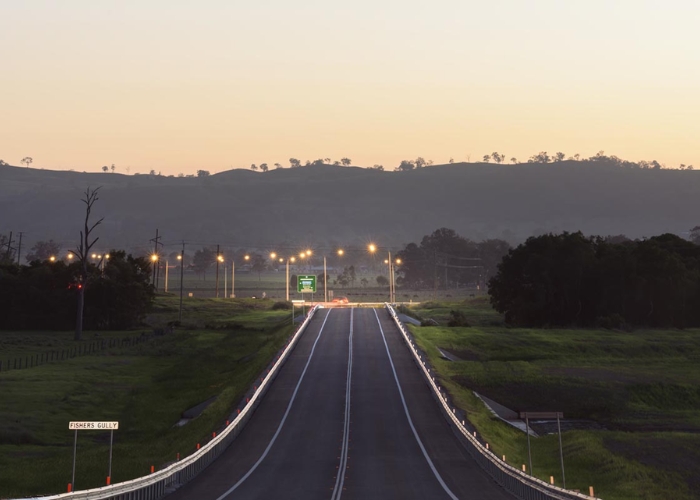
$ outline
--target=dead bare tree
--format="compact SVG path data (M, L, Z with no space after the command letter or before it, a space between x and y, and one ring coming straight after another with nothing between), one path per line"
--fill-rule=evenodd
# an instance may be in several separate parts
M86 213L84 225L84 230L80 230L80 244L74 253L81 265L80 272L80 280L78 292L78 302L76 324L74 340L80 341L82 336L85 289L86 289L88 274L88 257L90 254L90 250L98 240L99 238L90 241L90 236L93 231L105 218L100 219L91 226L89 220L93 206L98 200L98 194L100 187L93 189L88 187L85 192L85 197L81 200L86 206Z

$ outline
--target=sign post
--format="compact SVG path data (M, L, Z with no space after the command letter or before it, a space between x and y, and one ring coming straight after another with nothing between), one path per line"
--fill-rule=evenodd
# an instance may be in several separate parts
M107 482L108 486L111 482L112 463L113 441L113 432L119 428L119 422L69 422L69 430L75 430L72 475L71 489L75 492L75 478L76 464L77 444L78 430L110 430L110 443L109 460Z
M317 275L299 275L297 282L297 291L300 293L316 293L317 289Z

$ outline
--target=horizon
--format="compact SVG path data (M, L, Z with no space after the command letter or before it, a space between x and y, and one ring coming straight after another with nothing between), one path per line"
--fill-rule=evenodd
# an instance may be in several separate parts
M0 158L13 165L30 156L36 168L93 172L115 164L118 173L160 171L167 176L207 169L213 173L263 163L288 165L289 157L305 160L350 157L355 165L382 165L390 171L403 160L423 157L436 163L475 161L495 151L522 162L541 151L591 156L602 150L631 161L656 160L670 168L700 162L695 140L700 134L700 98L694 90L700 86L700 34L692 24L700 15L700 5L689 1L595 1L573 6L552 0L537 0L523 4L514 0L478 5L448 0L433 5L358 2L350 6L318 5L308 1L291 6L277 0L251 6L217 0L203 7L192 4L121 2L116 6L83 1L57 4L43 0L30 3L5 4L0 10L6 22L0 41L12 49L0 56L6 74L4 119L0 125Z

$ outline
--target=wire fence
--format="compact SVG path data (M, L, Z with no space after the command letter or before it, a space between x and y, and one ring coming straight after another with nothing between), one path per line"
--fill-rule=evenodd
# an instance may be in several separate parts
M108 486L97 488L41 497L41 500L153 500L161 498L194 478L224 452L240 433L249 420L292 350L318 308L317 306L310 310L304 321L266 371L259 386L255 386L252 395L246 399L245 407L239 409L233 420L227 421L222 431L214 436L212 440L198 449L195 453L146 476Z
M6 372L11 370L15 370L32 368L51 363L61 362L83 356L91 355L114 348L123 348L135 346L142 343L150 340L157 336L165 334L163 330L159 330L152 333L143 333L139 335L124 337L118 337L95 340L75 346L30 354L23 356L15 356L4 359L0 359L0 372Z

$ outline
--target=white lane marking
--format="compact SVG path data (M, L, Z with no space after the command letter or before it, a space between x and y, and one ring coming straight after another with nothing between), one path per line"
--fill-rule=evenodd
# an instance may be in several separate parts
M222 500L229 495L243 483L257 468L266 457L271 448L275 442L286 420L309 365L314 353L317 344L323 332L327 320L332 309L328 309L328 312L323 322L317 338L314 343L308 359L304 369L296 386L285 413L273 437L262 455L252 467L241 479L222 495L217 498L217 500Z
M352 363L353 317L354 315L354 308L351 308L349 344L348 366L346 388L345 417L344 432L340 463L337 477L331 500L340 500L342 492L347 464L349 434L350 418L350 406Z
M374 309L375 314L390 363L399 392L406 416L415 438L424 456L436 478L444 490L450 497L453 500L458 500L458 497L454 495L439 474L428 454L414 426L408 410L402 390L385 337L376 309Z

